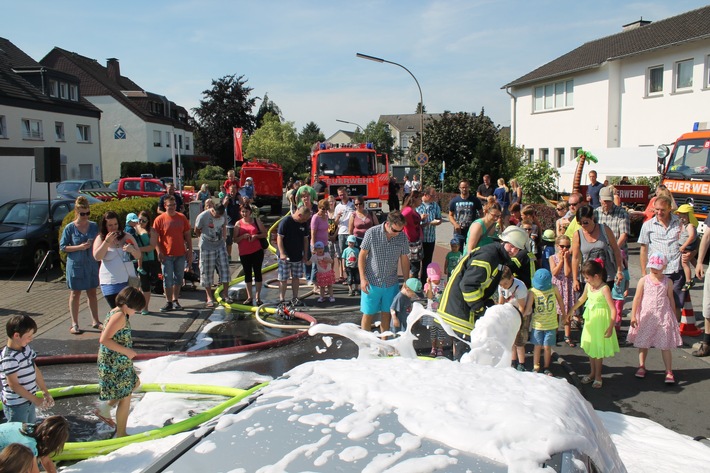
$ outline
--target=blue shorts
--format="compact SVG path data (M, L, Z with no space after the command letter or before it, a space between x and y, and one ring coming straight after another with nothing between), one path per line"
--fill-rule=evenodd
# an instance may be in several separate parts
M362 292L361 297L361 312L365 315L376 315L383 312L389 313L392 302L399 291L399 283L389 287L380 287L369 284L369 293Z
M165 288L178 287L182 287L186 259L185 255L181 256L165 256L164 261L162 264L162 268Z
M532 343L536 346L554 346L556 343L556 329L547 330L543 330L533 329L531 333L531 339Z

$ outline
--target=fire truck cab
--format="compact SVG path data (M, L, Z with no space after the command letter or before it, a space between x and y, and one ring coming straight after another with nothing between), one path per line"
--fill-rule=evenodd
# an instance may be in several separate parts
M710 128L707 122L696 122L693 127L693 131L682 135L674 142L672 152L667 145L660 145L657 150L658 163L657 169L662 178L662 184L666 186L673 196L677 205L689 204L693 206L694 212L700 222L698 232L703 233L705 229L704 221L710 210Z
M326 184L326 195L333 195L337 197L337 189L343 185L347 188L351 197L364 196L367 210L378 213L382 212L382 203L388 199L389 166L387 154L377 154L372 143L344 145L317 142L312 148L311 159L311 185L322 179Z

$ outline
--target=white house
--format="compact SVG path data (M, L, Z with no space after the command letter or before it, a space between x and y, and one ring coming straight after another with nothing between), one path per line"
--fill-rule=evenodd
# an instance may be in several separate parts
M165 96L145 91L129 78L121 75L118 59L109 58L105 67L90 58L56 47L41 60L41 64L75 75L80 78L84 96L103 112L101 132L102 159L105 179L109 180L120 177L120 164L125 161L162 162L172 161L173 151L185 159L190 159L194 154L194 139L192 127L188 123L188 114L186 109L168 100Z
M681 133L691 131L694 121L710 121L710 6L655 22L641 20L624 26L620 33L591 41L503 86L511 99L511 142L524 148L528 159L545 159L559 168L574 159L578 149L594 149L601 159L607 149L616 149L616 156L630 160L629 170L639 170L632 162L647 159L651 165L646 169L655 169L655 148L660 144L673 142ZM604 168L598 170L601 181L605 178Z
M339 130L324 141L329 142L338 145L346 145L352 143L352 139L354 135L354 132L347 131L343 130Z
M101 111L90 103L82 96L78 78L65 73L42 66L7 39L0 38L0 170L0 203L19 197L47 198L47 183L35 183L35 173L34 148L39 147L60 147L61 179L102 179L100 128ZM50 194L54 196L55 184L50 184Z
M438 120L442 114L429 114L425 113L423 117L419 114L380 115L379 122L384 123L388 125L395 144L395 148L399 148L401 152L401 156L406 156L409 150L410 145L419 133L422 123L425 128L429 120Z

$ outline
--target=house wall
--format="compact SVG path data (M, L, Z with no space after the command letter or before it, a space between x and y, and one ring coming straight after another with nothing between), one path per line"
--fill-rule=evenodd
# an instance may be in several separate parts
M14 107L1 106L0 115L4 116L7 129L7 138L0 138L0 148L26 148L33 149L37 147L58 147L62 156L62 164L66 165L66 179L79 179L79 165L90 166L92 173L91 178L102 179L99 122L98 118L72 115ZM32 185L32 195L47 196L46 183L34 183L34 155L31 156L3 156L0 160L0 203L16 198L28 196ZM38 140L23 139L21 119L41 120L43 130L43 139ZM90 126L90 143L77 142L76 131L77 124ZM65 140L57 140L55 133L55 122L63 122ZM54 185L50 185L52 192L54 192Z

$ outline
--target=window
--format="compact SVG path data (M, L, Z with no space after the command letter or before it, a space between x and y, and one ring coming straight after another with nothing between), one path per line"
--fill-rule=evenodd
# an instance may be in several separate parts
M570 150L570 160L573 160L577 158L578 151L582 148L578 147L571 147Z
M186 150L190 150L190 138L186 136L185 139L185 148Z
M91 137L90 134L90 126L86 125L82 125L78 124L76 127L77 131L76 130L77 142L82 142L86 143L90 142Z
M170 132L165 132L166 142L166 147L170 147L170 140L171 142Z
M705 59L704 84L704 88L710 88L710 55L707 55Z
M663 89L663 65L659 66L655 66L648 69L647 76L647 95L662 93Z
M77 85L70 85L69 88L69 97L71 101L78 101L79 99L79 93L78 91L79 89Z
M543 161L549 162L549 149L547 148L542 148L538 151L540 151L540 160Z
M63 122L55 122L55 137L57 141L65 141L65 137L64 126Z
M564 164L564 158L565 152L564 148L555 148L555 167L559 168L560 166L561 168Z
M7 136L6 119L4 115L0 115L0 138L7 138Z
M55 80L50 80L49 83L49 93L50 97L58 97L59 92L58 91L58 82Z
M693 82L693 59L687 59L689 60L680 61L675 64L675 91L686 90L692 88Z
M566 80L540 86L534 88L533 95L533 103L534 111L537 112L556 109L569 108L573 106L573 93L574 87L573 80Z
M42 122L41 120L27 119L22 119L23 135L23 139L30 140L43 140L43 133Z
M154 144L153 142L154 147L161 147L162 145L161 138L162 134L159 130L154 130L153 133L153 138Z
M59 83L59 95L61 99L67 99L68 97L68 84L63 82Z
M532 149L526 149L525 152L526 162L528 163L532 163L534 159L534 150Z
M159 184L150 181L146 181L145 183L144 181L144 191L147 192L165 192L165 188L164 188Z

